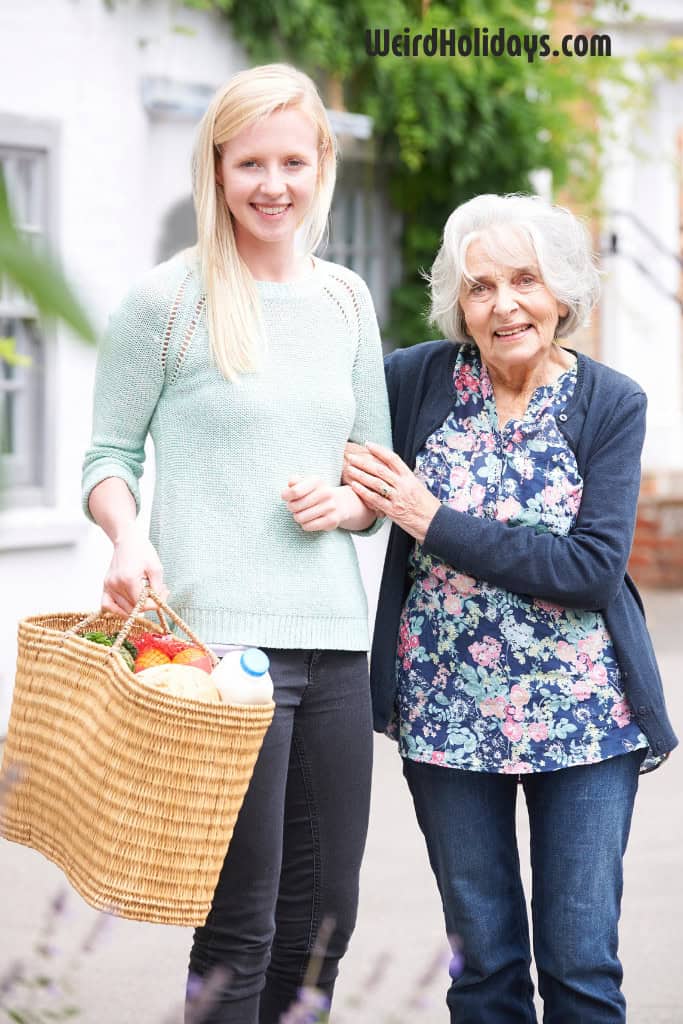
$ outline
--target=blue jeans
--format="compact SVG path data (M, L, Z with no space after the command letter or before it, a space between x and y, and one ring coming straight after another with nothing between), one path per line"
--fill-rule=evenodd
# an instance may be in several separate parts
M534 952L546 1024L624 1024L626 1003L620 989L622 970L617 954L623 856L626 848L643 750L593 764L521 776L530 822ZM466 771L404 760L404 770L443 902L447 932L462 942L465 964L463 973L451 984L447 998L452 1024L537 1024L530 973L531 951L525 899L521 880L515 825L517 776Z
M200 1018L205 1024L275 1024L298 995L322 921L327 918L335 922L320 965L317 985L331 998L339 966L355 924L358 898L358 878L368 825L372 758L372 730L367 655L363 652L268 650L277 708L259 757L225 860L207 921L196 929L190 959L190 975L208 976L218 966L229 972L210 1014Z

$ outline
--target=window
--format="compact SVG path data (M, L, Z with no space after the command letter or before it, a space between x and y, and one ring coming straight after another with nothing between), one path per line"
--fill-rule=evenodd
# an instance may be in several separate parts
M385 191L378 186L376 179L376 166L370 161L354 160L342 161L334 196L330 219L329 244L322 254L328 260L342 264L357 272L367 283L373 298L380 324L388 318L391 288L396 284L400 275L400 266L398 262L398 237L399 220L391 210Z
M156 248L156 262L166 261L179 251L196 244L197 240L196 220L192 195L178 201L171 206L164 215Z
M10 505L37 505L50 503L52 487L49 433L53 433L47 382L52 378L52 348L30 300L4 279L0 284L0 338L13 338L17 354L30 359L30 365L13 365L0 360L0 468L4 489L4 502ZM0 165L5 181L16 227L34 246L55 243L51 227L55 217L49 203L49 183L54 174L56 132L54 126L0 113Z

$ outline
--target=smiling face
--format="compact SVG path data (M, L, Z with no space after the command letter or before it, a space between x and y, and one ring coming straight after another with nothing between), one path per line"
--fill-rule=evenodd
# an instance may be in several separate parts
M318 131L311 118L298 108L284 108L249 126L222 145L216 176L232 216L238 249L242 255L272 244L293 248L295 232L311 208L318 184Z
M557 300L544 283L531 244L521 242L512 229L505 229L501 239L510 243L503 248L517 254L521 250L521 259L514 258L514 266L492 256L483 239L475 238L469 245L465 259L467 275L462 284L459 299L469 334L477 344L484 362L503 370L538 365L550 354L558 319L568 313L568 307Z

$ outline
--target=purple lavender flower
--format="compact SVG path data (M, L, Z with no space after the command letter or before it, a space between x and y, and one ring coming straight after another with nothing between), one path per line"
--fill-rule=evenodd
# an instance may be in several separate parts
M296 1000L280 1018L279 1024L317 1024L328 1020L330 1005L330 998L319 989L309 986L304 986L299 991Z
M463 954L459 952L455 952L452 956L449 965L449 972L450 976L453 980L457 980L463 973L465 963Z
M92 953L100 942L107 936L110 931L114 919L112 915L101 910L98 914L91 928L87 934L81 946L81 952L88 954Z
M35 951L37 955L45 959L55 959L60 949L54 944L48 941L43 941L36 944Z
M185 1009L184 1024L201 1024L218 1002L221 993L228 989L232 976L232 970L220 965L215 967L204 977L192 973L188 978L187 987L187 1001Z
M198 998L204 986L204 978L197 974L191 972L188 976L186 987L186 999L190 1002L196 1001Z
M58 918L62 916L66 909L69 894L67 888L62 888L56 893L51 902L50 907L53 917Z
M22 961L18 959L11 963L9 967L0 978L0 1001L10 995L17 984L24 979L24 965Z
M464 952L462 939L459 935L453 934L448 936L452 954L449 965L449 973L454 982L461 976L464 970L465 964Z

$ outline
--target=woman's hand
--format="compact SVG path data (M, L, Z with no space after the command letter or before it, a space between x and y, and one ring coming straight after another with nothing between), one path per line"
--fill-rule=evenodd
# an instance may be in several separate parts
M145 578L149 580L151 589L165 601L168 595L168 590L163 583L163 569L156 551L150 542L140 529L136 521L123 527L115 539L113 556L105 578L101 606L103 610L127 617L133 609L139 597ZM148 601L142 610L154 610L156 606L153 601Z
M350 455L362 455L367 454L368 449L364 446L347 440L344 450L344 462L342 472L342 484L350 484L350 480L347 478L346 474L348 466L347 460Z
M394 453L385 447L368 442L364 449L354 445L347 445L345 452L345 465L343 476L366 506L377 514L387 516L420 543L423 542L433 518L441 506L440 502L417 478L407 465Z
M330 486L317 477L292 477L281 495L294 519L306 532L331 531L340 528L351 530L362 530L370 526L376 517L353 492L349 486Z

